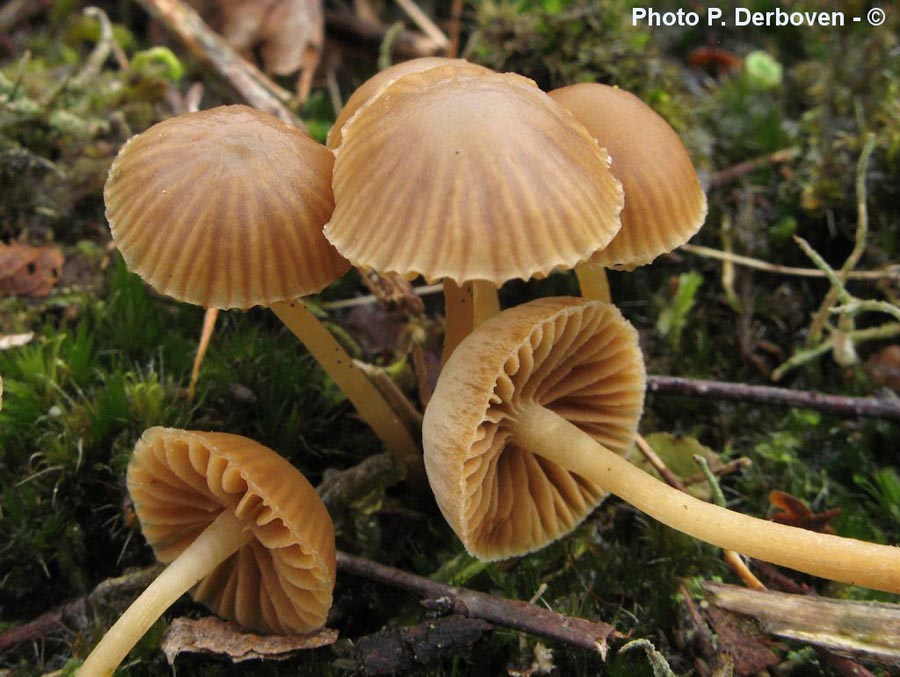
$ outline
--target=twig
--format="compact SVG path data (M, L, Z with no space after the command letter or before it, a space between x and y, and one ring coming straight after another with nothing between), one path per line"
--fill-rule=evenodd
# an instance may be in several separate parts
M0 35L8 35L17 25L37 16L49 9L53 4L51 0L11 0L0 7Z
M299 119L285 104L291 100L292 95L279 87L255 66L244 59L217 34L210 29L196 12L179 0L137 0L140 5L156 20L177 36L196 57L207 63L249 104L305 131L305 127Z
M642 435L638 434L635 439L636 445L639 450L669 485L681 491L686 492L686 488L684 484L668 467Z
M119 577L105 580L99 584L87 595L64 604L22 625L11 628L0 633L0 653L17 644L42 638L54 633L66 630L79 631L87 628L99 608L108 607L115 607L120 611L124 610L137 594L147 587L159 574L162 568L160 564L128 573Z
M823 278L828 277L822 270L779 265L750 257L734 254L703 246L688 244L680 246L679 251L684 251L704 257L725 261L729 261L738 265L776 274L814 278ZM866 271L852 271L847 274L847 279L862 280L900 280L900 270L896 266L892 266L886 270Z
M889 302L874 300L861 300L854 297L848 292L843 281L838 274L804 238L795 236L795 240L804 252L823 272L831 284L837 300L841 301L841 305L835 307L833 303L828 309L831 313L844 313L854 315L860 312L880 312L891 315L900 322L900 308Z
M788 371L810 361L834 348L836 338L846 342L853 343L891 338L900 335L900 323L886 323L881 326L847 332L833 331L831 336L823 341L818 345L810 349L800 351L772 372L771 376L774 381L778 380ZM882 418L895 418L895 415L889 415ZM864 416L869 415L860 412L858 415Z
M709 189L717 188L732 182L745 175L769 165L793 161L800 153L800 147L785 148L757 158L742 162L714 173L709 180Z
M846 281L848 275L856 266L865 250L868 232L868 225L866 177L870 159L875 147L875 135L870 133L866 136L856 169L857 225L854 240L854 247L842 266L837 272L837 279L842 282ZM829 311L834 305L838 297L840 285L833 285L824 298L810 325L807 341L807 346L812 346L820 342ZM841 319L841 330L846 333L852 330L852 317L844 315Z
M375 488L391 486L403 480L404 469L391 454L384 452L367 458L355 466L339 471L328 471L316 489L329 511L334 514L344 509L355 500L372 492Z
M882 418L900 421L900 399L864 398L835 395L776 387L666 376L652 375L647 377L647 387L649 392L759 403L774 406L789 406L811 409L837 415ZM900 324L896 324L896 330L900 334Z
M321 303L320 307L325 310L335 310L342 309L375 303L380 300L375 294L370 294L353 298ZM443 288L442 284L434 284L416 287L412 287L412 293L420 296L443 292Z
M83 88L89 85L100 73L105 62L113 50L115 43L112 26L108 17L104 11L96 7L91 6L83 9L83 14L87 17L96 19L100 26L100 36L84 65L77 75L69 82L70 86L74 88Z
M607 639L616 632L614 626L604 623L568 616L522 601L505 599L491 595L441 583L397 569L339 551L337 555L338 567L341 573L361 577L404 590L426 598L425 604L429 607L484 620L497 625L527 632L573 645L605 656Z
M461 19L463 0L452 0L450 14L449 37L449 44L446 55L450 58L457 58L460 51L460 44Z
M424 34L428 36L436 43L441 46L442 51L446 52L449 46L449 40L440 28L411 0L395 0L397 4L419 28Z
M342 34L377 47L382 43L389 28L379 23L364 20L346 11L326 12L326 24L330 34L338 35ZM403 30L397 35L394 45L394 49L397 55L404 58L412 58L426 56L432 56L441 52L442 48L429 37L413 31Z
M766 588L749 569L741 555L735 551L723 548L723 558L726 563L747 587L759 590ZM711 490L712 496L712 503L721 507L726 507L726 501L717 478L710 468L706 459L699 454L693 456L693 460L700 468Z

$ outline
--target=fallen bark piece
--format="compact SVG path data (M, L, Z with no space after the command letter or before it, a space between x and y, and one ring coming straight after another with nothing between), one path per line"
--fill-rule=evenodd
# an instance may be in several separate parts
M371 675L395 674L428 665L442 656L458 655L467 650L494 627L482 620L453 615L447 617L424 622L413 626L386 628L378 632L358 639L356 643L356 656L359 668L364 674Z
M711 604L718 608L755 619L767 633L783 638L797 640L866 662L892 667L900 667L900 606L893 604L817 598L770 591L755 591L723 584L703 583Z
M260 635L248 631L240 625L210 616L199 619L179 618L174 620L167 631L161 646L170 666L174 666L175 659L182 653L203 653L228 657L234 663L257 659L274 660L286 660L299 652L331 645L337 640L338 631L330 628L323 628L311 634L299 635Z

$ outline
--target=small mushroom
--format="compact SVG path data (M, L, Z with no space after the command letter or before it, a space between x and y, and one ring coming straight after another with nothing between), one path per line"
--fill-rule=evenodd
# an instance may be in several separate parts
M589 262L576 267L583 295L609 301L603 268L629 269L649 263L659 255L672 251L692 237L704 222L707 209L706 198L687 150L672 127L650 107L629 91L597 83L580 83L551 91L548 96L572 113L610 155L612 174L623 184L625 203L621 215L622 228L608 245L594 253Z
M452 64L405 74L390 82L358 109L341 128L342 141L336 152L334 175L335 210L324 235L357 267L412 277L421 275L430 280L444 279L448 286L471 288L447 308L448 334L465 334L454 326L454 314L465 305L469 319L493 315L497 287L509 280L549 275L556 267L571 268L608 243L619 228L618 214L622 204L621 187L610 173L608 158L584 127L529 80L518 75L476 71Z
M395 64L375 74L356 89L341 110L328 134L327 146L333 150L339 148L343 140L342 133L343 127L358 110L366 104L381 95L386 87L401 77L405 75L443 66L451 66L462 72L468 72L474 74L485 74L494 72L487 68L467 61L463 59L454 59L443 57L420 57Z
M88 657L78 674L85 677L110 675L146 631L166 609L188 590L217 614L259 631L287 634L310 632L324 625L332 600L336 566L334 528L326 509L313 487L298 470L275 452L247 438L231 434L188 431L156 427L147 430L137 444L128 469L127 483L143 532L159 560L169 565L123 614Z
M117 245L128 267L161 293L208 308L247 308L257 305L269 306L314 356L392 453L408 467L421 467L419 445L379 391L357 367L338 341L297 298L318 292L348 270L349 265L323 237L322 228L331 215L334 204L331 183L333 157L329 150L278 119L247 106L225 106L178 116L160 123L126 142L113 164L104 190L108 222Z
M423 425L426 470L441 511L471 554L482 559L498 559L530 552L573 529L608 491L665 524L706 542L814 575L891 592L900 592L900 548L807 531L747 516L698 500L653 478L622 457L632 443L642 409L645 375L636 332L614 307L603 302L560 298L538 300L506 311L488 321L462 341L443 369L425 414Z

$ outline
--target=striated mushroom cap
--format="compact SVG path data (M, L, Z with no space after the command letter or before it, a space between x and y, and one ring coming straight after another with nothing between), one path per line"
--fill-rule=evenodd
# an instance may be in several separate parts
M288 300L320 291L350 268L320 232L334 209L331 187L332 154L297 129L255 109L244 106L225 106L165 120L127 141L114 162L104 189L107 216L114 239L128 267L161 293L205 307L242 308Z
M569 298L546 298L506 310L483 324L461 342L444 367L422 422L427 475L441 511L470 554L483 560L495 560L535 551L574 529L606 495L598 485L518 445L510 424L523 406L534 402L564 417L609 449L623 455L631 448L643 407L645 372L636 332L612 304Z
M281 634L306 633L323 626L331 604L336 572L334 527L326 509L314 488L299 471L277 453L249 439L233 434L188 431L155 427L145 431L136 448L128 469L127 485L145 536L161 563L172 562L223 510L231 510L255 537L216 568L193 589L192 596L216 613L253 629Z
M608 158L584 127L527 79L513 74L468 74L451 65L405 75L386 87L343 126L343 141L336 153L334 174L335 210L324 234L347 259L362 268L432 279L449 278L458 284L481 279L500 285L510 279L547 275L556 267L572 267L609 242L619 227L618 214L622 205L621 188L608 169Z
M630 269L645 264L687 242L703 225L707 209L706 198L689 155L677 134L665 120L633 94L617 88L595 83L581 83L551 91L549 95L578 119L612 158L612 172L622 184L626 202L621 213L622 228L609 245L595 254L590 261L608 268Z
M458 72L463 72L476 75L493 73L494 71L462 59L454 59L443 57L420 57L395 64L377 73L360 85L349 98L337 117L328 135L327 146L332 149L336 149L342 144L342 129L344 125L363 105L380 95L382 90L396 80L405 75L443 66L450 66L456 68Z

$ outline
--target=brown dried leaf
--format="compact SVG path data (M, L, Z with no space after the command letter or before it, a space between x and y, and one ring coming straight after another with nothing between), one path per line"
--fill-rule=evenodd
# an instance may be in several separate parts
M0 244L0 296L19 296L35 298L49 295L53 287L60 278L64 257L63 253L56 247L47 245L38 247L14 243L9 245Z
M204 653L225 656L235 663L254 659L285 660L300 651L318 648L332 644L337 640L338 633L335 629L324 628L312 634L283 636L279 635L260 635L248 631L240 625L210 616L199 619L177 618L170 626L162 642L162 649L171 667L180 653Z
M247 55L259 47L266 71L279 75L289 75L299 70L316 69L324 40L324 15L320 0L192 0L191 4L219 31L231 47Z
M841 508L830 509L822 513L814 513L799 499L783 491L774 490L769 493L770 503L780 510L772 515L773 521L784 524L822 533L835 533L833 529L828 522L841 513Z
M889 388L900 393L900 345L893 344L885 347L868 358L864 367L869 377L875 384Z

